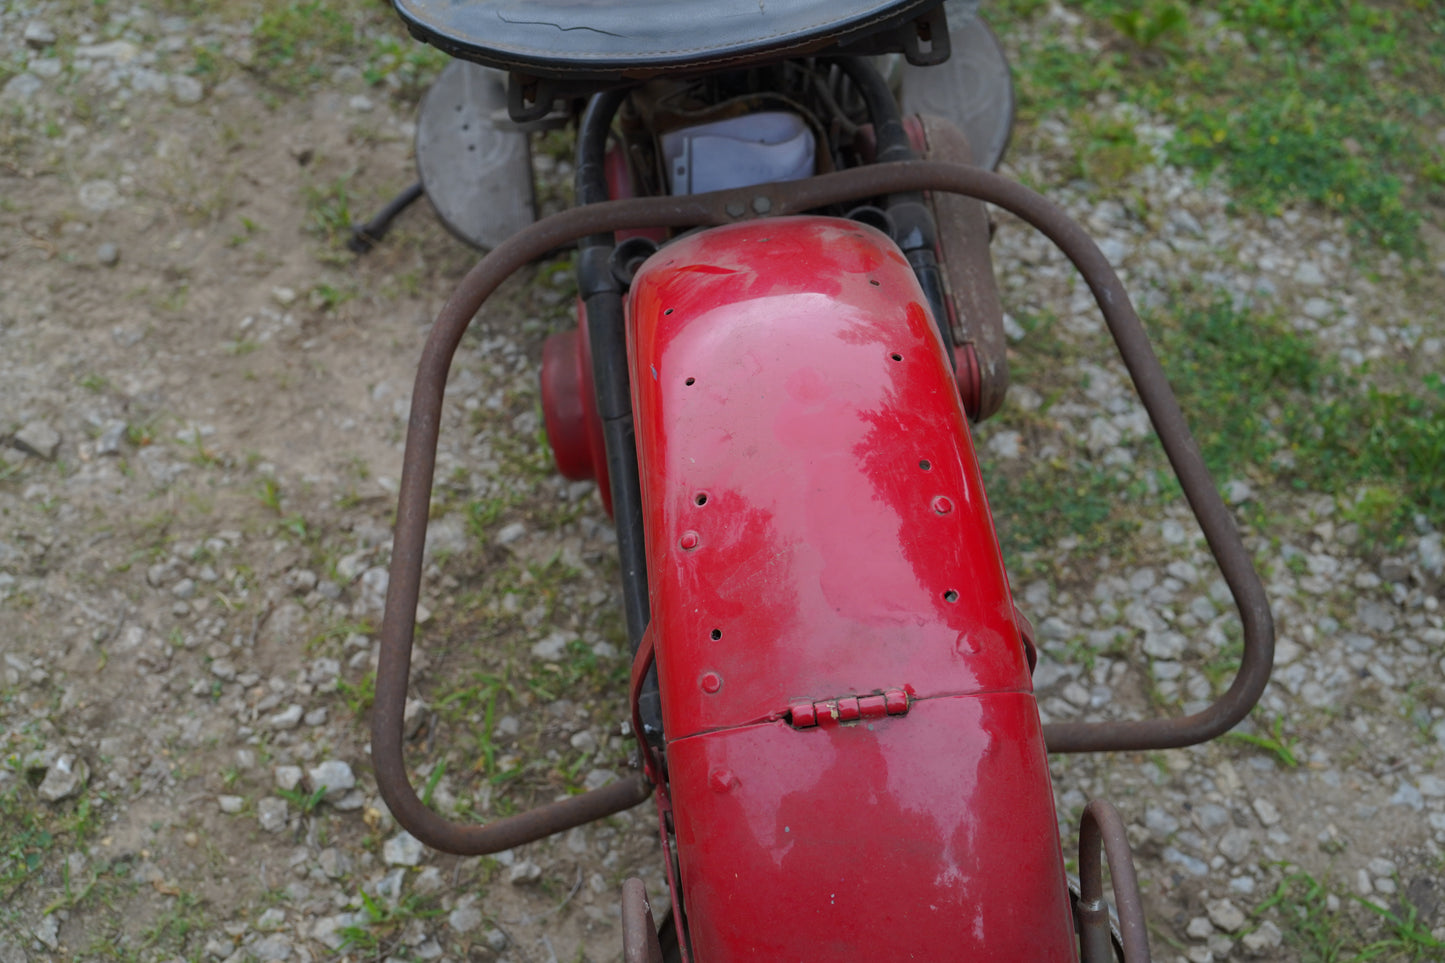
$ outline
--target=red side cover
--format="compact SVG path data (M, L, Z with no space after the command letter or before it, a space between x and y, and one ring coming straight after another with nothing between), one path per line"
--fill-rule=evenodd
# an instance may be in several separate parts
M803 961L837 950L934 960L1072 960L1072 929L1040 725L1013 609L963 412L940 338L910 267L889 238L856 222L803 216L742 224L698 233L663 248L637 275L630 304L631 372L647 528L649 581L684 901L696 960ZM798 729L789 723L788 708L900 689L909 694L908 712Z

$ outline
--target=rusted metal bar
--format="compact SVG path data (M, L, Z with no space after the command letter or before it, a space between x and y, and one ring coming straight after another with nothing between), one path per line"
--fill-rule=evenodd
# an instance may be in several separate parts
M753 217L755 213L790 214L885 194L925 190L963 193L1008 210L1041 230L1073 261L1092 290L1173 468L1238 605L1245 635L1240 669L1226 693L1201 713L1174 719L1056 724L1044 727L1049 750L1066 752L1177 747L1203 741L1227 731L1248 713L1267 684L1273 657L1273 624L1263 587L1204 463L1140 322L1118 278L1089 236L1060 210L1029 189L982 169L934 162L908 161L857 168L799 181L690 196L630 199L581 206L532 224L487 255L464 279L442 310L424 347L415 382L403 465L373 713L373 758L380 792L398 821L420 840L442 850L470 854L492 852L617 811L648 798L649 786L640 776L486 827L465 826L443 819L422 804L405 772L402 724L444 392L450 364L463 333L483 301L515 270L558 246L592 234L647 227L716 225Z
M422 183L418 181L405 189L384 207L370 220L364 223L353 223L351 227L351 235L347 243L348 249L357 254L369 253L383 238L396 217L425 193Z
M1119 920L1119 927L1125 963L1150 963L1150 954L1140 892L1125 827L1116 809L1107 801L1095 799L1086 805L1081 821L1079 847L1080 897L1078 903L1082 957L1085 963L1102 963L1113 958L1109 913L1103 890L1101 858L1101 847L1107 858Z
M971 384L972 396L964 395L970 418L982 422L1002 408L1008 386L1007 345L1003 320L1003 312L990 251L990 232L988 214L983 204L972 197L941 192L933 197L938 234L939 264L948 285L950 298L956 312L955 343L968 354L976 373L960 365L960 385ZM943 118L927 115L920 118L927 159L966 164L974 163L971 147L962 131Z
M643 880L633 877L624 881L622 899L623 943L624 963L664 963L664 956Z

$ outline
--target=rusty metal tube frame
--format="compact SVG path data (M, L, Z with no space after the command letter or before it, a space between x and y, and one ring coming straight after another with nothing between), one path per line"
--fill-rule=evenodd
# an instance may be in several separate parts
M622 894L623 950L624 963L664 963L664 954L644 884L640 879L634 877L624 880Z
M765 211L772 215L792 214L881 195L923 190L962 193L1006 209L1041 230L1072 260L1090 286L1191 507L1237 603L1243 624L1244 651L1239 670L1226 693L1204 711L1180 718L1047 725L1044 734L1050 751L1142 750L1190 745L1222 734L1246 716L1267 684L1273 660L1273 624L1264 591L1229 513L1216 490L1142 326L1111 266L1085 231L1043 197L1007 179L978 168L936 162L910 161L868 166L797 181L690 196L627 199L578 207L534 223L490 253L467 274L441 311L424 348L415 381L403 465L373 713L373 760L381 794L399 822L424 843L449 852L479 854L501 850L632 806L648 797L650 786L640 775L544 808L484 826L466 826L443 819L422 803L406 773L403 752L403 717L445 385L452 358L469 323L485 299L513 272L561 245L593 234L648 227L682 228L735 222Z
M1149 963L1150 955L1141 897L1124 824L1117 811L1110 803L1097 799L1089 802L1083 811L1079 842L1080 895L1077 910L1084 963L1101 963L1114 958L1108 907L1104 898L1100 849L1107 858L1118 915L1124 963Z

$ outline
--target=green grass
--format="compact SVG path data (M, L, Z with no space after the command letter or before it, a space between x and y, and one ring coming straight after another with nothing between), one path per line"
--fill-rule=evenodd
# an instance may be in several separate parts
M54 871L51 860L66 851L83 847L94 833L99 817L88 791L75 800L55 805L38 803L29 787L14 786L0 794L0 903L8 903L30 882L48 871ZM13 757L9 761L12 766L16 763Z
M371 708L375 697L375 671L368 671L355 683L342 679L338 681L338 692L350 712L359 719Z
M308 793L298 789L285 789L279 787L275 789L275 794L296 806L303 816L308 815L317 809L326 794L328 787L322 785L315 788L312 792Z
M1056 114L1076 125L1099 110L1101 94L1132 103L1174 125L1169 158L1205 173L1220 171L1239 205L1270 215L1295 204L1311 204L1342 216L1354 234L1386 250L1421 255L1419 208L1445 197L1445 150L1432 135L1445 121L1445 21L1433 0L1376 0L1360 3L1337 0L1229 0L1206 7L1185 8L1168 0L1086 0L1084 31L1099 50L1056 32L1022 48L1016 66L1021 121L1026 125ZM991 22L1007 33L1044 6L1031 0L1005 0L988 8Z
M358 32L347 5L320 0L283 3L268 3L253 27L252 38L255 48L255 67L263 77L287 90L297 90L307 83L322 80L326 75L325 67L333 60L359 59Z
M439 917L443 911L435 905L435 901L409 894L393 906L379 901L363 891L358 891L366 922L342 928L341 933L344 941L341 948L379 959L387 955L408 923L414 920L425 920Z
M1139 502L1133 502L1125 512L1121 497L1129 489L1142 496L1132 480L1125 480L1082 459L1060 459L1030 460L1022 472L989 479L988 497L995 516L1005 557L1011 559L1055 544L1063 538L1074 538L1079 553L1092 556L1119 547L1137 535Z
M1283 735L1283 718L1277 718L1270 732L1263 734L1235 731L1224 733L1223 739L1248 745L1262 750L1272 755L1286 768L1296 768L1300 764L1292 749L1299 740Z
M0 817L3 821L3 834L0 838L0 897L8 900L31 878L41 870L55 842L54 834L43 825L35 813L27 808L21 808L12 793L0 798Z
M1192 303L1186 299L1153 320L1159 353L1216 480L1251 474L1266 485L1334 495L1348 520L1357 521L1368 543L1387 549L1409 532L1418 513L1435 526L1445 525L1445 490L1437 483L1445 469L1445 380L1431 372L1413 383L1407 374L1381 363L1379 371L1349 371L1310 339L1289 329L1278 317L1237 310L1224 301Z
M1433 372L1414 376L1403 363L1385 360L1352 370L1277 315L1233 307L1232 303L1181 289L1145 319L1158 353L1215 482L1246 479L1259 491L1323 494L1334 498L1342 521L1358 525L1363 550L1380 553L1398 548L1422 520L1435 528L1445 527L1445 443L1445 379ZM1143 518L1154 517L1160 506L1180 494L1156 441L1133 444L1133 464L1108 467L1089 459L1078 437L1059 437L1048 413L1051 397L1035 413L1006 408L999 424L1026 432L1046 432L1060 451L1049 458L1030 457L1005 472L986 462L988 490L1006 559L1015 567L1037 550L1066 548L1081 557L1126 551ZM1086 349L1068 342L1048 317L1024 316L1019 320L1028 332L1012 372L1019 383L1043 386L1056 382L1057 371L1077 361Z
M1325 381L1326 367L1312 341L1291 331L1278 317L1235 310L1227 301L1192 302L1179 298L1173 307L1148 319L1159 355L1212 473L1219 482L1235 476L1250 466L1264 465L1288 443L1277 418L1271 418L1265 399L1314 397Z
M1374 960L1407 961L1414 963L1441 959L1445 943L1432 937L1429 925L1420 921L1417 908L1401 894L1388 907L1348 893L1343 898L1329 885L1302 871L1289 872L1278 884L1274 892L1255 909L1254 917L1275 920L1294 959L1307 963L1359 963Z
M309 185L303 190L311 229L331 246L341 248L350 234L352 222L352 201L348 188L349 176L334 179L325 185Z
M385 88L406 100L418 100L449 59L442 51L411 39L389 4L362 3L357 0L263 0L250 32L256 55L251 69L279 90L294 94L310 85L327 82L336 68L344 66L357 68L368 85ZM206 77L215 75L220 65L213 51L201 47L196 54L195 75Z

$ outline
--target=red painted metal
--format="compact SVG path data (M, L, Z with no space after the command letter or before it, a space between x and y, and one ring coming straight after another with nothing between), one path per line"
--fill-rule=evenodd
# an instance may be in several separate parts
M551 335L544 343L540 378L543 413L548 440L559 472L565 477L575 480L596 480L604 508L611 514L611 496L601 421L597 413L585 308L580 300L577 304L578 326L576 330Z
M604 171L608 189L608 198L614 200L626 199L638 196L632 172L624 148L619 144L613 144L605 154ZM616 231L614 235L618 243L635 237L639 237L661 244L667 239L669 233L666 228L641 228Z
M1020 692L922 699L906 715L869 722L798 730L777 721L698 735L670 743L668 752L681 880L694 958L698 963L885 958L937 961L1074 961L1071 915L1037 711L1031 696Z
M648 570L666 729L672 738L778 717L791 702L901 686L915 698L988 691L1028 691L1028 670L963 410L918 284L900 252L884 235L851 221L806 217L722 227L675 242L646 263L633 286L630 354L644 502L648 507ZM715 693L701 692L707 673L720 680Z
M647 530L649 585L683 896L699 961L803 959L845 948L858 953L891 931L920 959L1072 959L1071 923L1039 722L1025 656L961 403L942 344L910 267L887 236L852 221L798 216L727 226L679 239L645 264L634 283L629 313L631 372Z

